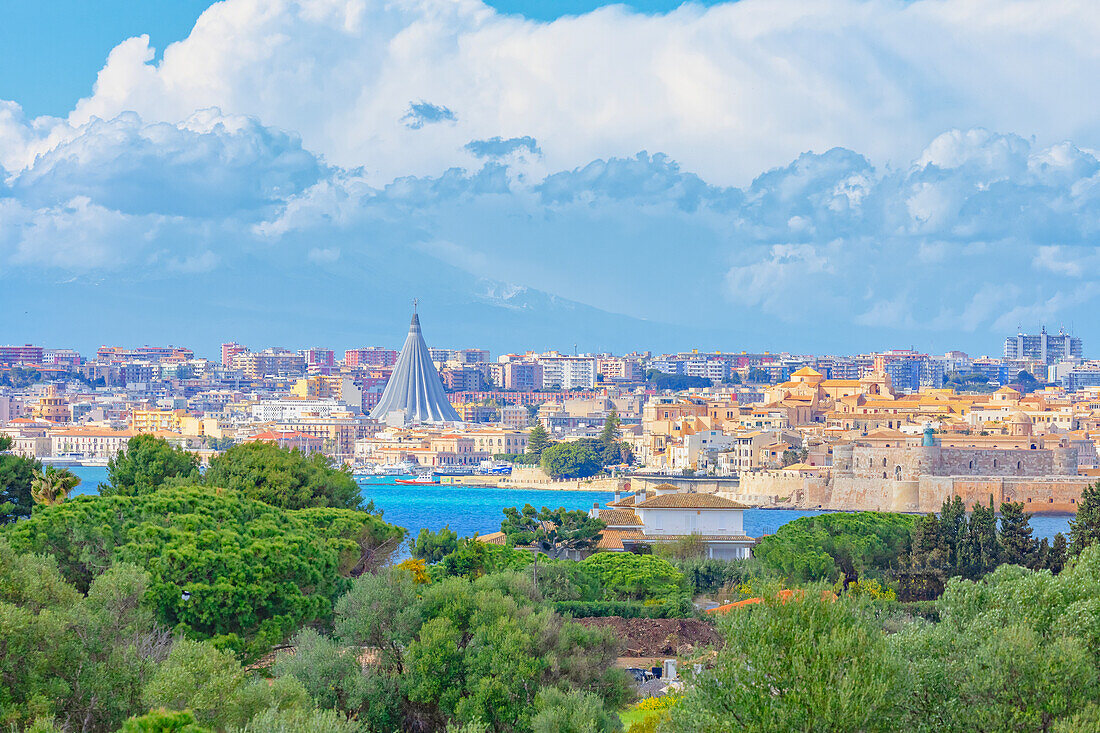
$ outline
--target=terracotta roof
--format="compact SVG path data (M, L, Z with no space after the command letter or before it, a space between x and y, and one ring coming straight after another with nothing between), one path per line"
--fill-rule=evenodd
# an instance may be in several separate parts
M601 532L601 538L595 547L600 550L623 550L624 548L622 540L626 539L633 540L641 540L646 539L640 530L618 530L606 529Z
M822 376L821 373L809 367L802 367L802 368L793 373L791 376Z
M748 509L746 505L711 494L685 493L658 495L636 505L637 508L658 509L666 508L673 509L679 508L712 509Z
M630 507L634 506L637 498L634 493L629 493L621 498L618 502L613 501L608 503L607 506L612 507ZM655 495L655 492L651 490L647 490L646 493L647 498Z
M494 532L484 535L479 535L475 538L480 542L493 545L506 545L506 535L502 532Z
M635 513L630 509L601 509L599 512L599 519L609 526L640 525L641 523Z

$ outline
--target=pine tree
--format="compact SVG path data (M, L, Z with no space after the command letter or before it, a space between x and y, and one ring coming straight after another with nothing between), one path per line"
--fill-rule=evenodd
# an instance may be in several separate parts
M616 411L613 407L606 419L605 423L598 440L603 464L608 465L620 462L621 458L621 445L619 441L619 427L621 423Z
M1052 573L1057 574L1061 572L1065 565L1067 554L1067 543L1066 538L1063 534L1059 532L1054 537L1048 557L1046 566Z
M1002 551L1001 560L1006 563L1030 568L1034 566L1037 552L1036 543L1032 536L1033 531L1029 523L1031 515L1025 512L1023 502L1002 502L1000 510L1001 515L999 540Z
M1083 490L1075 517L1070 523L1069 553L1077 557L1086 547L1100 543L1100 480Z
M614 407L613 407L605 419L605 423L600 435L599 440L605 449L618 441L618 432L621 422Z
M945 500L941 508L939 525L942 545L945 552L946 570L949 576L963 575L963 564L960 554L967 538L967 515L965 505L961 498L957 495L950 499Z
M541 458L542 453L550 443L548 434L540 421L533 426L528 438L527 453L537 458Z
M1032 568L1036 570L1045 569L1049 569L1051 548L1050 543L1045 537L1040 540L1033 562Z
M977 504L971 514L964 541L960 545L959 554L962 576L975 581L997 567L999 559L999 551L997 533L997 521L991 495L988 506Z

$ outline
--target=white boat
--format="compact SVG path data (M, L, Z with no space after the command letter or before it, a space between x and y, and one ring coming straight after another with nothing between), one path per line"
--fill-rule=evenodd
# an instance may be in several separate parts
M405 460L405 462L394 464L384 464L376 467L376 475L397 476L409 475L415 473L418 467L418 465Z

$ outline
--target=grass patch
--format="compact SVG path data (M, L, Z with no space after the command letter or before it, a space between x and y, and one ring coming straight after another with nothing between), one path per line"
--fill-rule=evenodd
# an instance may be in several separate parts
M642 710L636 710L633 707L619 712L618 714L623 726L624 731L628 731L633 724L638 723L650 716L657 714L652 711Z

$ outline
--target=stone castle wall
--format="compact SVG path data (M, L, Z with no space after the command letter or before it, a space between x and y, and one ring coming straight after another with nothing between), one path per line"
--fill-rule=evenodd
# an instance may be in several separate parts
M1076 475L1076 449L1037 450L1017 449L945 448L938 446L882 447L854 446L842 465L833 464L838 473L850 473L856 477L885 479L916 480L924 476L1029 476Z
M759 472L742 476L741 484L736 491L722 492L723 496L755 506L787 506L806 509L861 510L899 512L938 512L946 499L958 495L971 510L978 503L987 504L991 495L996 508L1004 501L1023 502L1026 511L1033 513L1075 513L1082 490L1092 481L1087 477L1061 476L1028 477L1024 476L922 476L915 480L899 480L834 474L827 478L802 477L785 475L780 472Z

